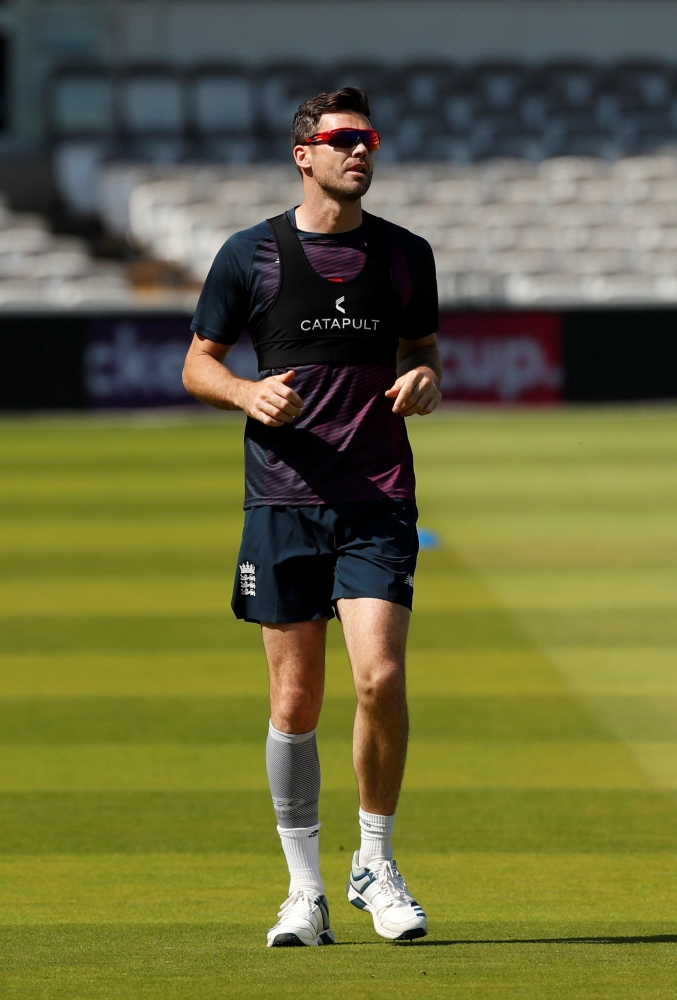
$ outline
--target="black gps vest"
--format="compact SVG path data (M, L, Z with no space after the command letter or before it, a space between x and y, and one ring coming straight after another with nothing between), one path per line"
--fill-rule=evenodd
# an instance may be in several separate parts
M339 365L374 364L395 368L399 335L403 330L404 310L392 279L389 241L386 223L380 218L363 213L367 250L365 266L354 280L338 283L321 277L312 267L286 213L268 220L277 242L281 273L278 293L269 310L255 327L248 327L257 355L259 370L317 364Z

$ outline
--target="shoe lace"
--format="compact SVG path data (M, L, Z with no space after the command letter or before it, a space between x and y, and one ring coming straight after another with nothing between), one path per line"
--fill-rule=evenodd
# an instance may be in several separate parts
M379 867L377 875L377 883L382 890L391 898L391 905L397 903L406 903L410 901L410 896L404 878L399 872L394 862L388 861L384 861Z
M315 905L315 899L306 889L297 889L290 894L284 902L279 910L278 917L282 919L288 916L292 910L302 907L310 913Z

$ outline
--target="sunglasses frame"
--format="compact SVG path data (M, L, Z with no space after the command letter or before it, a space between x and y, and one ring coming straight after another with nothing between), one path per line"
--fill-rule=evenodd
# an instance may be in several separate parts
M304 140L303 144L307 145L324 143L331 144L331 137L342 132L353 132L362 138L361 140L370 152L378 150L380 146L381 138L379 133L373 129L356 129L344 127L318 133L311 136ZM369 145L363 138L367 135L372 135L376 137L376 146ZM340 146L336 148L354 148L347 146ZM359 140L353 144L359 145Z

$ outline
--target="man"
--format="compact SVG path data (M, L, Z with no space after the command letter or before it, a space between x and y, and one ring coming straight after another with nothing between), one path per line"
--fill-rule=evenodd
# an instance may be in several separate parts
M315 733L323 698L327 620L336 614L342 624L357 694L353 755L360 800L361 847L354 855L347 892L350 902L371 914L377 932L390 940L409 940L427 934L426 914L412 897L393 859L390 840L404 768L408 730L404 661L417 551L413 464L403 417L432 412L439 402L440 363L434 334L438 327L434 263L428 243L405 230L362 212L360 199L369 189L379 137L370 124L367 98L363 91L348 87L332 94L322 94L299 107L292 126L293 156L304 183L302 205L230 238L217 256L204 286L192 327L195 335L186 360L183 383L194 396L215 407L245 411L245 523L232 604L236 617L260 623L270 674L271 718L267 746L267 769L280 836L290 873L289 895L268 935L268 947L334 943L319 865L318 808L320 772ZM244 326L251 333L261 375L256 383L236 377L222 362Z

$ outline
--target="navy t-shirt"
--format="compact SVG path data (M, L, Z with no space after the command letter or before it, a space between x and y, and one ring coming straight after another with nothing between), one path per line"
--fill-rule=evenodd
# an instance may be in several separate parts
M292 388L304 401L304 410L294 422L278 429L284 448L264 447L246 440L246 478L245 507L264 505L315 505L389 498L413 499L415 484L412 459L403 417L392 413L392 402L383 395L397 377L391 365L313 365L296 366ZM191 330L221 344L234 345L243 329L254 327L270 308L278 292L280 280L278 248L268 221L232 235L217 254L200 296ZM425 239L388 222L393 280L404 309L404 335L409 339L419 339L436 332L439 324L435 267L431 248ZM310 264L320 276L337 284L355 279L366 262L366 238L363 226L349 232L338 234L297 233ZM281 373L284 369L261 371L260 377ZM294 210L288 216L294 226Z

